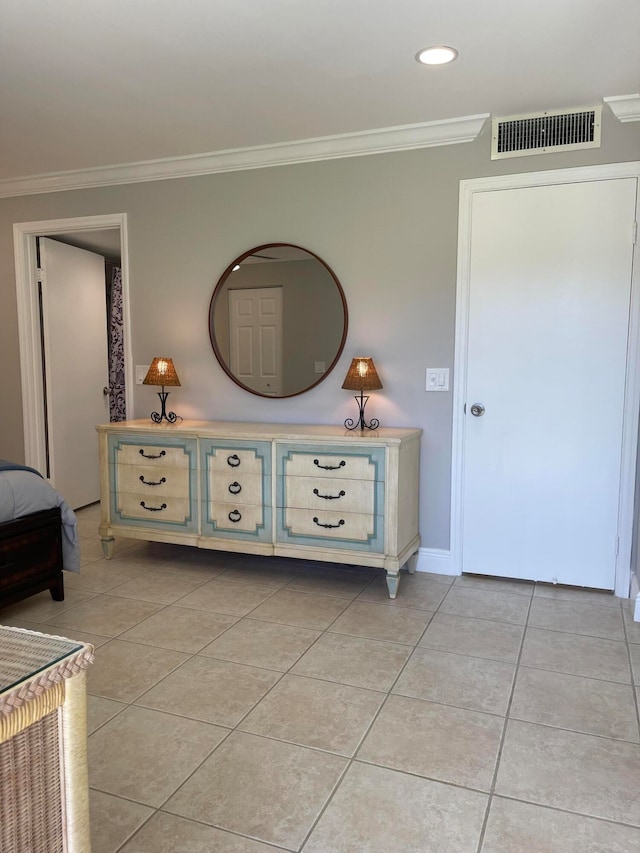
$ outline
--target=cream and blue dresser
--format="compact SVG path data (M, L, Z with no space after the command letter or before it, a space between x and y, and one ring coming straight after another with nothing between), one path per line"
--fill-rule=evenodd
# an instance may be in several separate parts
M104 553L110 557L115 535L222 550L385 568L390 597L395 598L401 566L414 570L420 541L418 531L418 498L420 429L381 429L364 434L330 426L193 421L157 426L146 419L99 426L102 518L100 528Z

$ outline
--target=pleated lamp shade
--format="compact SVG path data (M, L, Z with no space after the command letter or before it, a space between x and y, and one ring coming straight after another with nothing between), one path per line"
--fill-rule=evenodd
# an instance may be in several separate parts
M142 384L161 386L179 386L181 385L171 358L157 357L154 358L144 379Z
M369 391L382 389L382 384L379 378L372 357L358 357L353 359L342 386L342 389L358 391Z

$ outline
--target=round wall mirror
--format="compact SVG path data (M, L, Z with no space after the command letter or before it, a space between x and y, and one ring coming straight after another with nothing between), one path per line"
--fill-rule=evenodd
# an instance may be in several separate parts
M273 243L256 247L239 256L228 266L214 289L209 312L209 332L214 353L224 370L239 386L256 395L281 398L301 394L321 382L334 367L344 347L348 323L347 305L341 285L332 270L312 252L291 244Z

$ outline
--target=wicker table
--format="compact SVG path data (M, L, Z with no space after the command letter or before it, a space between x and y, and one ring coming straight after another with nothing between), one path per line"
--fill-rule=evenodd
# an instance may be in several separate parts
M88 853L90 849L88 795L85 669L93 662L93 646L25 630L0 626L0 850L4 853Z

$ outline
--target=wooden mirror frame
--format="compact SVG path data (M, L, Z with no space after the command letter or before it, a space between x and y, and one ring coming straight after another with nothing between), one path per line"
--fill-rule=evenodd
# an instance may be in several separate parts
M314 388L323 381L333 370L341 355L345 345L348 328L348 310L345 295L342 287L334 272L318 255L303 247L287 243L268 243L256 246L245 252L233 260L226 268L215 286L210 303L208 317L209 335L213 351L219 364L232 381L242 389L254 395L268 399L284 399L300 395ZM264 394L247 386L234 375L222 354L216 340L213 320L217 303L225 285L235 266L251 256L264 250L282 247L292 248L302 251L320 263L330 275L337 289L342 305L344 321L341 339L334 358L324 373L320 374L317 380L305 387L293 393L277 395Z

